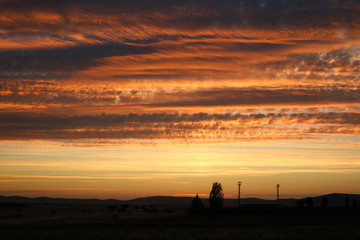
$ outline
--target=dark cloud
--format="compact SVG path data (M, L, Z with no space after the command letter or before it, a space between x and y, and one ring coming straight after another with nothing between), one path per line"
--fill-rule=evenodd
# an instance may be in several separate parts
M63 72L63 73L57 72L59 73L54 72L40 71L34 72L33 70L29 71L16 71L15 69L11 71L4 71L0 72L0 79L6 80L6 81L23 79L24 80L28 80L28 82L32 83L32 80L41 79L54 79L58 80L67 79L72 76L72 74ZM0 83L0 87L1 89L1 85Z
M237 72L229 70L224 70L218 69L220 70L210 68L186 69L182 68L182 69L169 68L171 69L157 69L155 70L151 69L141 70L142 73L135 73L129 74L125 71L120 75L113 75L114 78L119 79L135 79L140 81L143 80L173 80L175 79L180 81L186 79L193 79L194 81L205 80L210 78L217 79L224 79L228 74L232 75L237 74L237 76L241 76ZM216 61L216 58L209 59L205 59L201 60L207 62ZM195 61L200 59L196 58ZM183 61L182 59L178 61Z
M154 49L150 47L126 45L124 44L117 44L108 44L84 46L73 47L69 48L53 49L27 50L17 50L0 52L0 70L3 74L7 72L18 71L41 71L48 72L56 71L63 72L84 70L90 67L101 64L97 61L101 58L115 56L124 56L140 54L148 54L154 52Z
M81 0L77 1L33 0L0 1L0 140L19 139L117 139L142 138L147 139L244 138L263 135L268 138L291 135L297 137L308 136L312 134L358 134L359 114L338 112L326 113L313 111L310 115L309 106L342 106L358 104L360 99L357 83L360 73L359 50L360 2L351 0L279 0L275 1L257 0L157 0L153 1L143 0ZM175 111L193 112L198 110L216 112L218 108L285 108L289 106L303 107L308 114L293 113L284 109L282 114L215 114L205 113L183 114L146 113L157 111ZM67 114L77 112L76 116L52 114L61 107ZM340 82L329 85L312 81L318 79ZM94 115L96 113L125 113L122 115L110 114ZM125 114L134 111L140 114Z
M318 67L322 67L325 69L330 69L334 67L338 67L354 69L359 70L360 60L356 58L360 55L360 46L353 46L347 48L337 49L332 51L319 53L306 54L290 55L289 57L289 61L296 66L307 68L311 66ZM284 65L285 62L279 62L279 65L285 66ZM300 64L306 64L309 66L303 66Z
M356 90L339 90L335 89L325 90L327 89L311 90L296 89L290 90L270 90L248 89L216 89L212 90L196 91L186 93L180 97L178 101L165 101L159 100L156 102L148 104L144 104L144 106L169 107L184 107L207 106L246 106L257 105L264 106L268 105L271 106L302 105L333 104L356 103L360 102L360 93Z
M360 46L351 46L353 47L342 48L327 52L323 52L306 54L294 54L288 55L286 60L262 63L254 66L255 67L264 70L265 73L271 73L285 76L291 79L307 79L314 80L318 79L339 80L345 81L348 80L355 80L359 79L360 73Z
M102 14L115 14L119 13L134 14L139 14L148 13L148 15L143 15L144 21L149 22L152 20L154 25L165 27L173 26L180 28L203 28L213 26L225 27L244 26L279 28L285 27L292 28L306 28L310 26L327 27L339 27L339 25L347 27L354 27L358 25L360 20L359 15L360 5L358 1L347 1L319 0L315 1L301 0L292 1L280 0L275 1L253 0L226 0L220 1L210 0L195 0L191 1L185 0L170 1L164 0L151 1L141 0L129 1L121 0L117 1L113 0L99 1L92 0L68 1L39 1L41 0L27 1L13 1L0 3L0 8L4 11L11 11L25 12L37 10L58 12L70 25L71 19L69 12L80 9L89 13ZM150 12L163 14L159 19L159 14L151 15Z
M288 1L282 0L269 2L261 0L195 1L182 0L172 1L134 1L112 0L100 1L90 0L70 1L20 0L18 1L0 1L0 10L0 39L12 41L18 44L21 39L32 41L50 38L53 42L48 46L31 50L5 50L0 53L0 77L11 79L28 77L33 79L41 75L58 74L54 78L61 79L61 73L53 72L71 72L85 70L100 65L105 57L149 54L160 51L170 55L167 51L192 51L194 48L208 50L213 54L239 53L238 60L246 59L249 52L272 55L310 44L331 44L335 41L323 39L308 39L308 33L300 31L304 29L312 34L332 27L335 31L352 32L360 27L360 4L355 1L342 1L324 0L315 2L306 0ZM269 30L273 30L283 36L293 36L303 38L299 40L277 42L251 42L257 38L257 34L250 36L247 30ZM170 73L151 76L147 73L115 73L114 76L128 76L137 79L142 77L161 78L192 75L185 72L181 73ZM195 57L183 56L194 62L216 61L217 56L203 57L204 52ZM219 42L220 39L227 39L223 31L234 32L233 40L248 40L249 42ZM189 34L193 29L202 29L208 33ZM167 44L168 41L178 42L178 46ZM57 47L50 45L60 42L65 45ZM232 61L233 56L225 57L223 61ZM334 31L326 34L334 39ZM263 40L270 37L259 34ZM149 57L149 62L157 60ZM193 78L200 77L194 73ZM76 38L77 33L82 37Z
M5 94L0 96L0 100L5 103L31 104L38 105L49 105L54 104L57 106L68 105L73 107L94 106L130 107L171 108L175 110L180 107L212 107L231 106L235 107L242 106L249 107L253 106L266 107L299 106L312 106L310 105L322 106L346 104L355 104L360 102L360 95L358 90L345 84L336 86L332 88L323 87L318 89L307 88L279 89L239 88L220 88L201 90L160 91L153 93L134 90L125 92L111 88L98 90L94 89L88 89L81 92L77 90L58 90L52 86L33 83L25 81L24 84L20 82L14 85L10 86L6 82L0 83L0 90L7 91L11 91L11 94Z
M204 112L189 114L182 114L176 113L172 114L164 113L139 114L135 113L123 114L110 114L88 115L77 115L73 116L61 115L53 115L41 113L22 112L16 113L3 111L0 117L0 120L3 125L15 125L33 128L38 125L42 129L51 129L55 128L62 129L67 129L85 127L99 127L114 126L123 124L144 123L170 123L191 122L214 121L237 121L245 123L248 122L260 121L264 119L270 119L272 123L282 118L288 119L290 124L294 122L299 123L326 124L358 124L360 119L360 113L332 112L308 113L293 113L241 114L232 114L228 113L222 114L212 114Z
M352 127L357 125L360 120L360 114L356 113L338 113L334 112L322 113L294 113L242 114L210 114L206 113L184 114L130 114L118 115L110 114L71 116L59 115L51 115L47 114L2 112L0 119L0 129L2 134L0 139L4 140L19 139L50 139L54 140L83 138L104 139L110 138L119 140L130 138L156 139L169 138L196 138L200 132L206 131L204 138L207 136L218 135L223 137L229 134L235 137L247 137L242 134L256 135L260 133L274 134L274 130L281 132L281 135L294 131L305 135L311 133L315 133L320 134L325 133L329 134L340 133L354 133L355 129Z

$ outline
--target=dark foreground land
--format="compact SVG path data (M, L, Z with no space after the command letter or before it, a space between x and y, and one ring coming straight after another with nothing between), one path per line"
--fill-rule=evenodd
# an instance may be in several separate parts
M70 239L92 239L96 240L107 239L252 239L343 239L360 239L360 208L293 208L259 207L235 209L227 209L216 211L205 210L198 212L188 213L186 208L165 208L150 206L125 206L47 205L36 205L30 206L22 205L2 206L0 210L0 239L6 240L19 239L32 239L36 240L47 239L57 240Z

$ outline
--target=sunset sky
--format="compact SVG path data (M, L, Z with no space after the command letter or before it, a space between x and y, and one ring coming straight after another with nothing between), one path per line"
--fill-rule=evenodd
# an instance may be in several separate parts
M242 197L257 197L274 199L276 194L275 184L281 184L281 197L306 197L336 192L360 194L360 0L97 0L0 0L0 195L128 199L154 195L207 197L215 180L222 184L226 198L237 198L237 181L243 181Z

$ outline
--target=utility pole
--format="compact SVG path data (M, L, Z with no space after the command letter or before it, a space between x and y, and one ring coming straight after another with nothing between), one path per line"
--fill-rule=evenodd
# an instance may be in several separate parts
M238 181L238 209L240 206L240 190L242 183L241 181Z
M280 206L279 193L280 184L278 184L276 185L277 191L277 205Z

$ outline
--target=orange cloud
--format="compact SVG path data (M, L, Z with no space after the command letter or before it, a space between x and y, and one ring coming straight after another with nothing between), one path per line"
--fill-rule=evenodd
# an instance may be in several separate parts
M356 123L360 99L358 92L360 49L360 23L359 4L354 2L345 4L326 1L311 3L302 0L295 3L281 1L270 4L255 0L235 1L225 3L202 1L153 2L139 1L67 1L0 1L0 103L2 139L49 140L64 140L75 141L81 139L105 141L112 140L140 142L175 141L221 142L260 139L301 139L325 134L332 135L344 134L355 136L359 130ZM191 119L206 114L206 118L199 121L180 119L183 113ZM228 119L226 113L233 117L240 113L238 118ZM38 122L31 116L38 116L42 121ZM171 121L160 121L172 117ZM159 118L154 122L151 116ZM307 114L308 119L300 114Z

